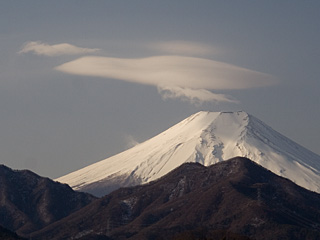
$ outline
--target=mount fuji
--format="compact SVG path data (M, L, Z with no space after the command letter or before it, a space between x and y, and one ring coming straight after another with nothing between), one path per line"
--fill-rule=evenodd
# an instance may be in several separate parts
M98 196L102 196L120 187L142 184L155 180L165 175L185 162L197 162L207 166L238 156L248 158L276 174L289 179L299 185L310 190L320 193L320 156L310 151L277 132L255 117L243 111L235 112L203 112L192 115L174 126L154 137L134 147L116 155L56 179L56 181L69 184L75 190L88 192Z

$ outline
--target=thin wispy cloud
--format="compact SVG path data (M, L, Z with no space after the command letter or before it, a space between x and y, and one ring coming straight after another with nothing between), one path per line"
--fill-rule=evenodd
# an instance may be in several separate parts
M40 55L52 57L54 56L71 55L91 54L96 52L100 50L96 48L92 49L93 48L83 48L79 47L66 43L57 44L51 45L38 41L33 41L31 42L27 42L18 53L22 54L23 53L32 53L36 55Z
M161 53L177 55L196 56L206 56L220 54L221 50L205 44L187 41L163 41L161 42L157 42L149 44L148 47L151 49Z
M131 148L139 144L139 142L131 135L127 135L126 137L125 135L126 144L127 148Z

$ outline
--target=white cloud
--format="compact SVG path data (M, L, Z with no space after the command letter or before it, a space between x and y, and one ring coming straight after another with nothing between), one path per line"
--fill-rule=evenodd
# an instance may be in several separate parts
M180 99L180 100L189 102L195 105L200 105L205 102L221 102L238 103L238 101L234 99L233 98L223 94L216 94L204 89L195 89L185 88L174 86L158 86L158 91L164 100L169 99Z
M268 86L276 83L275 79L270 75L229 64L221 62L200 58L176 56L157 56L145 58L133 59L114 58L91 56L86 56L63 64L57 67L56 70L67 73L76 75L91 76L106 78L115 79L149 85L153 85L158 87L158 91L164 99L172 98L190 102L194 104L200 104L204 102L224 102L237 103L237 101L226 95L213 93L208 90L221 90L244 89Z
M71 55L88 54L93 53L99 51L99 49L83 48L79 47L66 43L57 44L53 45L50 45L46 43L43 43L39 41L32 41L34 42L29 42L25 44L19 52L20 53L26 53L30 52L35 54L38 55L51 56L49 57L56 56L67 55Z
M159 42L153 43L149 45L149 48L153 50L159 51L162 53L178 55L199 56L206 56L214 54L218 54L222 51L215 48L214 48L210 45L203 44L187 41L162 41L164 42Z

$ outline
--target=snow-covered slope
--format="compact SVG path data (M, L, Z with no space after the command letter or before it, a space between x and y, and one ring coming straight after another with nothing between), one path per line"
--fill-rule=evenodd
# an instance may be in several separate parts
M118 187L146 183L163 176L185 162L198 162L206 166L238 156L247 157L266 168L279 175L288 178L299 185L320 193L320 156L315 154L280 134L253 116L241 111L242 112L198 112L156 136L126 151L61 177L55 180L68 184L76 190L86 191L98 195L103 195Z

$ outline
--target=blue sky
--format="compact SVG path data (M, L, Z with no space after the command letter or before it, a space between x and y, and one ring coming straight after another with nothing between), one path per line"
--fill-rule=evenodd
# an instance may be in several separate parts
M41 175L54 178L108 157L124 150L136 143L146 140L199 110L217 111L227 111L244 110L257 117L288 137L319 154L320 130L319 94L320 84L320 26L320 1L169 1L70 1L12 1L0 1L0 154L1 163L17 169L29 168Z

